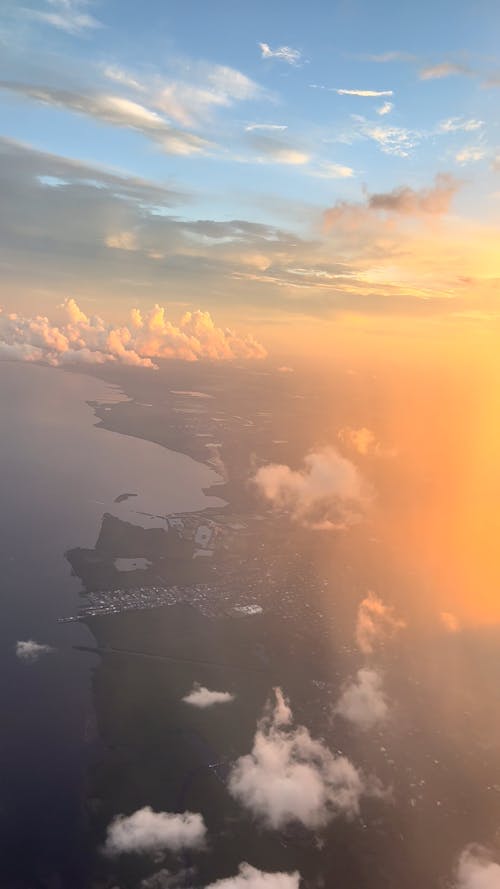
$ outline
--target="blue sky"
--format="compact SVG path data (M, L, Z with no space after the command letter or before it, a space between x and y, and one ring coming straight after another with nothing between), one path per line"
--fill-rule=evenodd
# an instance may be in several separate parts
M289 273L300 276L303 290L308 269L311 294L302 294L299 312L329 311L325 275L334 275L332 307L343 285L335 261L375 286L380 284L380 262L394 268L396 227L422 245L425 224L450 217L450 225L497 225L498 207L500 55L497 50L500 8L494 0L410 4L361 0L334 2L183 2L87 0L6 0L0 26L2 49L0 95L6 176L20 190L16 213L26 212L23 225L10 232L14 252L29 267L36 253L47 272L46 292L72 286L70 254L64 275L55 268L56 227L50 235L52 203L74 200L75 219L97 194L91 172L85 179L86 196L75 192L71 169L59 180L53 178L54 158L155 183L178 193L175 212L161 203L127 215L127 231L113 192L113 208L100 206L93 244L88 227L74 246L73 267L80 296L95 294L100 263L103 294L117 293L116 275L104 250L135 253L137 278L157 300L177 282L174 270L182 265L182 300L196 302L201 280L194 270L190 293L186 257L218 271L211 279L210 293L217 301L230 276L242 289L233 299L234 306L276 304L287 294L296 302ZM177 222L241 220L277 230L260 234L255 267L263 274L252 279L247 267L257 245L234 231L224 236L183 230L182 243L163 247L159 218L171 234ZM29 222L28 182L17 176L16 144L32 159L30 184L45 188L49 250ZM425 199L442 174L454 183L437 204ZM17 275L13 292L29 303L34 283ZM411 200L372 202L372 195L398 195L408 188ZM427 297L431 272L426 267L420 296ZM344 207L332 228L329 208ZM365 214L353 237L353 212ZM144 257L157 259L150 280ZM9 253L3 261L11 271L16 261ZM224 244L232 249L232 259L222 255ZM438 234L450 245L452 231ZM391 238L389 256L379 258ZM297 257L293 237L302 239ZM407 269L395 281L408 282ZM413 268L410 287L419 284ZM94 267L84 264L94 251ZM273 257L262 258L268 243ZM330 239L325 242L325 217ZM376 243L382 230L385 244ZM321 289L314 286L322 272Z

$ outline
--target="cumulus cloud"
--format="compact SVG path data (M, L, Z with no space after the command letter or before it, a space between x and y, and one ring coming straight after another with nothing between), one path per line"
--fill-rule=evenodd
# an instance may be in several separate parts
M396 450L385 448L377 439L374 432L370 429L366 427L352 428L354 427L344 427L338 431L338 437L344 446L350 448L362 456L367 456L384 457L395 456Z
M38 643L33 640L27 640L25 641L18 641L16 644L16 655L19 659L34 663L41 655L52 653L54 648L45 644Z
M358 648L365 654L372 654L374 650L406 626L405 622L395 617L393 608L387 605L371 591L361 602L358 608L355 636Z
M206 828L203 818L200 814L187 812L177 813L156 812L147 806L129 816L119 815L108 825L105 852L112 856L128 853L140 853L153 854L168 850L176 852L186 849L203 847L206 836Z
M500 864L495 862L489 850L477 845L472 845L463 850L460 856L456 872L456 881L453 889L497 889L500 885Z
M280 829L295 821L310 829L321 827L337 816L353 817L359 813L361 800L364 795L383 796L380 784L375 778L367 778L344 756L335 756L322 740L312 738L305 726L294 726L292 712L280 689L276 689L274 707L270 701L258 725L251 753L241 757L236 761L229 778L229 792L257 818L270 828Z
M267 872L261 871L244 862L240 864L238 874L233 877L220 879L206 887L206 889L298 889L300 881L300 874L297 872L290 873L276 872Z
M321 451L310 453L304 458L304 467L296 471L284 464L270 464L260 467L254 477L254 482L261 494L277 508L287 511L294 520L314 530L335 530L344 529L362 519L370 502L371 492L354 465L330 446Z
M287 46L283 46L273 49L266 43L263 42L258 44L261 51L261 57L264 59L275 59L286 62L291 65L296 65L302 60L302 53L298 50Z
M446 61L433 65L424 67L419 74L420 80L426 80L441 79L456 75L469 75L472 73L470 68L465 65Z
M47 8L43 10L26 9L25 13L30 17L73 35L79 34L87 30L101 27L101 23L86 11L89 5L88 0L47 0Z
M371 98L376 97L393 96L393 90L350 89L335 89L334 91L339 95L345 95L362 97Z
M382 678L378 671L362 667L357 673L357 678L346 684L335 707L334 712L364 730L370 729L377 724L386 720L389 709L386 696L383 689Z
M78 363L85 364L99 364L113 362L149 368L155 367L152 358L178 358L190 361L202 359L217 360L229 360L237 358L260 358L265 356L265 349L251 336L241 337L229 329L217 328L208 312L186 312L177 326L166 318L166 309L156 304L147 314L133 308L128 325L114 326L106 323L98 316L88 317L73 299L67 299L62 307L63 323L55 324L43 315L27 318L14 313L0 313L0 357L29 361L40 361L56 366Z
M229 692L209 690L208 688L202 686L198 683L195 683L192 690L182 699L184 702L193 706L204 709L220 703L229 703L235 700L235 696Z

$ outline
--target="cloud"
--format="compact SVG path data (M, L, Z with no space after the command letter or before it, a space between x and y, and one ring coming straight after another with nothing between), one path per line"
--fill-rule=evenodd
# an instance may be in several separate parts
M310 175L320 178L327 179L340 179L351 178L355 175L355 171L350 167L348 166L330 162L322 162L317 168L310 171Z
M265 356L265 349L251 336L241 337L229 329L217 328L208 312L185 312L177 326L166 318L166 308L156 305L144 315L139 309L133 309L128 325L118 327L106 323L98 316L89 317L83 313L74 299L67 299L62 307L63 323L55 324L43 315L27 318L14 313L0 313L0 357L31 361L40 361L55 366L78 363L97 364L112 362L150 368L156 367L151 358L178 358L190 361L202 359L221 360L260 358Z
M404 62L412 62L416 60L416 56L405 51L394 50L396 51L388 51L383 53L363 56L365 60L377 63Z
M265 96L265 92L258 84L236 69L227 66L199 64L188 67L194 69L190 80L172 80L162 83L152 84L150 89L155 106L182 125L190 128L207 119L216 107L230 107L236 102L246 101Z
M287 165L303 165L308 163L310 159L310 155L306 152L280 139L262 134L254 131L247 137L247 141L255 151L259 153L261 160L281 163Z
M187 812L181 813L154 812L151 807L147 806L129 816L121 815L116 816L108 827L105 848L107 854L113 856L125 853L153 854L165 850L176 852L186 849L203 847L206 836L206 828L203 818L200 814Z
M397 455L395 449L387 449L378 441L373 431L366 427L355 428L351 427L344 427L338 431L338 439L346 446L352 449L362 456L388 457Z
M426 80L441 79L456 75L470 75L472 72L468 66L461 64L460 64L447 61L437 64L425 67L418 73L421 80Z
M419 133L401 127L391 126L372 125L365 122L361 122L361 134L370 139L376 143L383 153L404 158L409 156L411 152L419 142L421 137Z
M376 97L393 96L393 90L372 90L350 89L335 89L334 91L339 95L343 95L363 97L370 98Z
M382 600L370 591L367 596L361 602L358 608L355 636L358 648L365 654L372 654L376 648L382 645L389 639L406 626L405 622L395 617L393 608L384 604Z
M449 174L438 174L432 187L417 190L407 186L397 188L390 192L370 195L368 199L368 208L375 210L382 210L387 212L413 216L424 215L442 215L448 211L451 201L460 187L461 183Z
M251 753L238 759L231 772L229 780L229 792L257 818L270 828L280 829L295 821L310 829L320 828L338 815L353 817L359 813L362 796L383 796L380 784L375 778L366 779L345 756L335 756L321 740L313 739L305 726L294 727L292 712L280 689L276 689L274 707L270 701L258 725Z
M287 63L294 66L299 64L302 58L302 53L298 50L287 46L283 46L273 49L266 43L258 43L261 53L261 57L264 59L276 59Z
M470 132L480 130L484 125L484 121L472 118L466 119L458 117L450 118L441 121L438 128L441 133L449 133L461 131Z
M261 130L262 131L284 131L288 129L287 125L267 124L263 124L256 123L245 126L245 131L249 132Z
M381 116L384 116L388 114L392 111L394 107L393 103L385 101L381 106L380 106L376 109L377 113Z
M308 454L304 460L304 468L295 471L288 466L280 464L269 464L259 468L253 480L261 494L276 508L287 511L292 519L314 530L341 530L362 520L371 498L371 493L355 466L330 446L320 451Z
M192 691L181 699L186 703L196 707L204 709L220 703L228 703L234 701L235 696L228 692L213 691L195 682Z
M456 153L455 158L456 162L463 165L480 161L486 156L487 150L482 145L477 145L473 146L466 146Z
M28 640L26 641L18 641L16 644L16 655L19 659L31 662L37 661L39 657L45 654L53 653L53 648L47 645L38 643L33 640ZM1 356L1 350L0 352L0 358Z
M138 91L144 91L144 86L136 79L119 66L113 65L106 65L103 70L104 76L111 81Z
M237 875L233 877L220 879L206 887L206 889L299 889L300 875L298 872L289 873L277 872L268 872L260 871L245 862L239 865L239 871Z
M453 613L444 611L440 613L440 619L442 624L446 631L452 634L459 632L461 628L459 619Z
M37 20L73 35L79 34L92 29L101 28L101 23L85 11L89 6L88 0L48 0L48 9L39 11L31 9L24 10L29 17Z
M389 709L386 696L382 686L382 677L378 671L362 667L357 673L357 679L350 681L345 687L333 711L364 730L370 729L374 726L386 720Z
M453 889L497 889L500 885L500 864L495 862L490 852L482 846L472 845L463 850L460 856L456 873L456 880Z
M136 102L121 96L100 93L88 94L62 89L4 80L0 82L0 88L39 102L43 104L61 108L91 117L111 125L136 130L151 139L167 153L184 156L206 152L210 146L208 142L197 135L174 128L158 113Z

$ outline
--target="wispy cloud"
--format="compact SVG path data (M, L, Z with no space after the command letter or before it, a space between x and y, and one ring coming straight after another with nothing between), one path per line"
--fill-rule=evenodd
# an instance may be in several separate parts
M438 126L438 131L442 133L452 133L461 131L468 132L478 131L484 127L484 121L473 118L466 119L459 117L453 117L441 121Z
M100 93L86 94L67 90L9 81L0 81L0 88L17 94L46 105L50 105L88 116L111 125L135 130L152 139L167 153L181 155L190 155L206 152L210 146L209 142L194 134L173 127L158 113L143 105L121 96Z
M81 34L86 31L102 27L101 23L86 11L89 5L88 0L47 0L48 8L44 10L25 9L26 14L32 18L73 35Z
M389 102L384 102L383 104L376 109L377 112L380 116L384 116L388 114L392 111L394 106L393 103Z
M272 124L259 123L250 124L244 127L246 132L261 131L285 131L288 129L288 125Z
M376 54L369 54L361 56L362 59L373 62L378 63L405 62L415 62L417 57L414 54L400 50L394 50Z
M341 179L352 178L355 174L354 169L346 165L330 162L322 162L317 167L310 170L310 175L318 178L329 179Z
M468 146L465 146L456 153L455 158L457 163L463 166L483 160L487 155L487 149L481 145L472 145Z
M247 140L249 144L263 161L270 161L287 165L300 166L307 164L310 159L310 154L303 149L281 139L266 135L258 131L250 131Z
M299 64L302 59L302 53L298 50L285 45L272 49L268 43L262 42L258 44L261 51L261 57L264 59L276 59L287 63L294 66Z
M447 77L459 75L471 75L473 72L469 66L463 64L445 61L440 63L422 68L419 73L419 78L422 80L430 80L447 78Z
M354 96L370 98L374 98L388 96L393 96L394 94L393 90L383 90L361 89L344 89L336 88L332 90L339 95L348 96Z

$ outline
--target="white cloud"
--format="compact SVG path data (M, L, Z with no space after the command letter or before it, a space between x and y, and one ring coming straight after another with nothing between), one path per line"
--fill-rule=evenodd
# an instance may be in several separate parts
M381 106L380 106L376 109L377 113L381 116L384 116L388 114L392 111L394 107L393 103L385 101Z
M206 827L201 814L186 812L182 814L161 812L154 812L151 807L147 806L129 816L119 815L108 825L105 852L112 856L124 853L146 853L153 854L160 851L169 850L176 852L185 849L203 847L206 836Z
M318 452L314 452L304 457L304 469L294 470L284 464L270 464L260 467L253 479L262 495L276 507L288 511L292 518L310 528L317 530L336 530L343 529L361 520L370 501L370 491L354 465L332 448L328 447Z
M453 889L500 889L500 864L494 861L489 851L482 847L473 845L466 848L460 855L456 873L456 880Z
M487 152L485 148L479 144L475 146L466 146L456 153L455 158L456 162L463 165L480 161L486 156Z
M375 90L347 89L335 89L334 91L339 95L343 95L363 97L369 98L376 97L393 96L394 93L393 90Z
M398 631L406 626L405 622L395 617L393 608L384 604L382 600L370 591L367 596L361 602L358 608L355 636L358 647L364 654L371 654L379 646Z
M115 65L106 65L103 72L105 77L114 82L138 91L144 91L144 86L136 79L122 68Z
M443 79L455 75L468 75L472 73L470 68L468 66L446 61L438 64L425 67L420 71L419 76L421 80Z
M204 709L220 703L228 703L234 701L235 696L228 692L214 691L195 683L192 690L182 700L186 703L196 707Z
M101 27L101 23L96 19L85 11L89 6L88 0L47 0L48 8L46 11L42 11L27 9L26 13L31 17L65 32L75 35L90 29L95 29Z
M261 57L264 59L275 59L283 61L291 65L296 65L302 60L302 54L299 50L286 46L277 47L276 49L272 49L268 44L263 42L258 44L261 51Z
M206 119L216 107L231 107L236 102L254 99L265 93L260 86L241 72L228 66L216 65L212 66L201 66L199 70L195 68L193 81L172 80L163 84L154 92L154 105L184 126L192 126Z
M277 872L268 872L260 871L245 862L239 865L239 871L236 876L227 878L220 879L206 887L206 889L299 889L300 875L298 872L289 873Z
M310 171L310 175L320 178L329 179L336 179L351 178L355 175L355 171L351 167L337 163L325 162L320 164L317 168Z
M438 128L440 132L449 133L461 131L470 132L476 131L483 128L484 124L484 121L472 118L470 119L465 119L458 117L450 118L441 121Z
M150 368L156 367L151 358L178 358L191 361L200 359L227 360L238 358L260 358L265 356L265 349L250 335L241 337L230 329L217 328L208 312L185 312L177 326L166 318L166 308L156 305L144 315L138 308L132 311L128 325L114 326L106 323L98 316L87 317L73 299L67 299L62 308L64 322L58 325L41 315L31 318L0 312L0 357L31 361L40 361L56 366L75 363L96 364L113 362ZM126 239L112 243L115 249L133 250L133 242Z
M53 648L47 645L38 643L33 640L28 640L26 641L18 641L16 644L16 655L19 659L34 662L41 656L53 652Z
M335 707L334 712L366 731L386 719L389 711L387 700L382 684L382 677L378 671L362 667L357 673L357 678L346 685Z
M335 756L323 741L312 738L307 728L303 726L294 727L292 711L278 688L274 708L270 703L258 725L251 753L238 759L233 767L229 780L229 792L256 817L270 828L280 829L296 821L309 829L315 829L329 822L333 818L340 815L352 817L359 813L361 798L366 795L382 796L383 792L377 779L366 779L345 756Z
M260 130L265 131L284 131L288 129L287 125L267 124L262 124L256 123L245 126L245 131L248 132L256 131Z
M383 152L390 155L402 157L408 157L413 149L417 144L420 138L419 134L404 128L389 126L374 125L363 123L361 130L362 134L376 142Z

